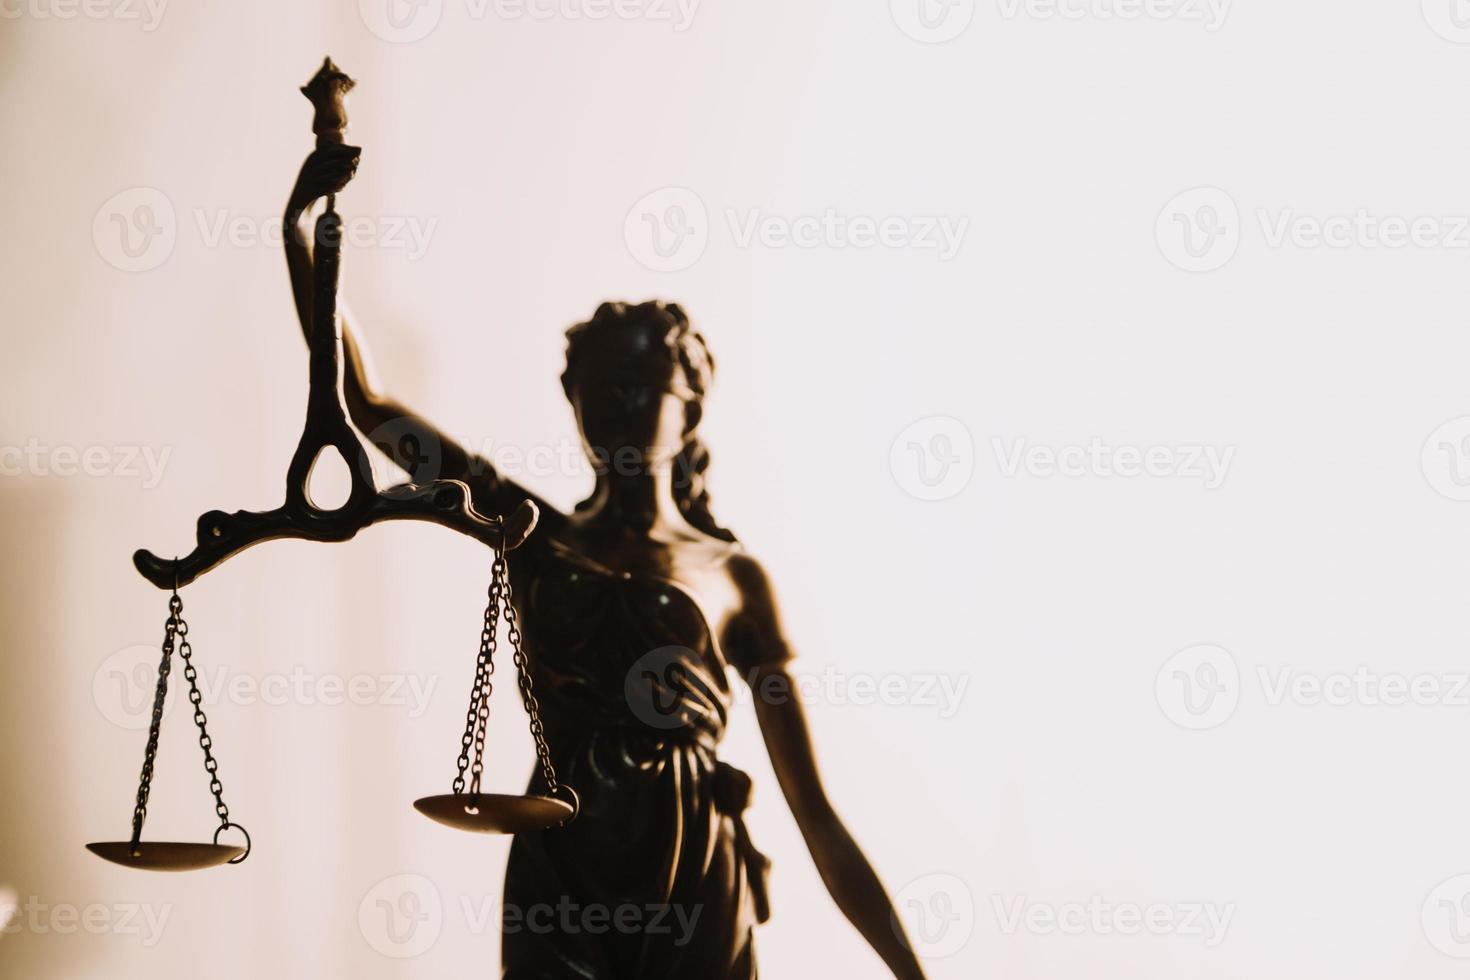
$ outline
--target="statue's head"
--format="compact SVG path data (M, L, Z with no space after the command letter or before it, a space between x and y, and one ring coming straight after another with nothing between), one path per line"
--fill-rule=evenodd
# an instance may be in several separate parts
M598 470L668 472L672 475L675 497L688 520L702 530L728 539L732 537L710 519L703 478L709 457L696 434L715 365L704 340L678 305L654 301L639 304L603 303L589 320L568 329L567 365L562 377L563 387L573 409L587 452Z

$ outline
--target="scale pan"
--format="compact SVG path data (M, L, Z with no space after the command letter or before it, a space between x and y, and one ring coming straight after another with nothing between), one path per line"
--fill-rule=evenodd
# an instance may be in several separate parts
M464 793L432 796L415 800L414 807L421 813L442 824L458 829L482 833L515 833L549 828L563 823L575 815L573 806L558 799L534 795L472 794Z
M147 841L140 842L136 848L128 841L87 843L87 849L105 860L123 866L158 871L189 871L227 864L246 853L246 847L206 843Z

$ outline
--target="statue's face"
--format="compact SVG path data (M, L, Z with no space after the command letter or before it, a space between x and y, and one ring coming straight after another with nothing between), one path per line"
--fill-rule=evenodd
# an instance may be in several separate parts
M671 462L681 450L698 416L693 394L683 383L682 372L670 364L649 363L653 359L643 358L638 362L613 363L587 370L581 383L569 393L587 451L595 465L608 467L616 474L639 472Z

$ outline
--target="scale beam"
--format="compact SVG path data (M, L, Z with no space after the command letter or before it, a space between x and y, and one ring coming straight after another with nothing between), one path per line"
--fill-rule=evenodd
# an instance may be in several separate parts
M231 819L208 732L179 589L252 545L280 538L342 543L372 524L396 520L418 520L450 528L493 547L494 557L471 698L452 794L420 799L414 805L429 817L452 827L486 833L516 833L563 825L576 818L581 806L576 791L557 779L516 618L506 555L524 542L534 529L540 512L533 500L524 500L507 516L477 513L469 483L449 478L379 490L370 465L369 446L352 424L343 393L343 336L336 308L341 242L341 219L335 209L335 193L326 194L311 253L309 311L299 302L309 349L309 387L305 424L286 473L284 503L270 511L208 511L197 520L197 546L186 556L166 560L145 549L134 552L133 563L144 578L161 589L172 590L130 840L89 843L89 851L122 866L159 871L184 871L242 862L250 854L250 835ZM182 664L219 824L210 843L142 840L172 661L176 652ZM494 654L502 615L523 702L548 795L510 796L480 793ZM343 98L355 83L328 59L302 91L314 105L317 152L342 144L347 121ZM349 467L351 485L346 500L338 507L320 507L311 498L308 485L317 462L327 452L336 452ZM233 830L244 836L244 846L219 843L220 834ZM293 255L293 288L306 285Z
M369 525L392 520L418 520L437 524L460 532L498 550L511 551L524 542L534 528L539 515L535 504L527 499L508 518L486 517L474 510L468 486L460 481L440 480L428 485L407 484L376 494L361 511L319 511L305 519L287 506L264 512L240 511L229 513L217 510L204 513L198 520L197 547L187 555L176 559L163 559L143 548L133 555L133 563L142 576L160 589L181 588L253 544L276 539L297 539L324 542L345 542Z
M309 348L309 392L304 430L288 469L284 505L271 511L206 512L198 520L196 548L183 558L164 559L145 549L134 552L134 566L149 582L162 589L180 588L246 548L263 541L290 538L324 542L345 542L366 526L385 521L409 519L429 522L453 529L506 553L520 545L533 530L539 514L534 503L525 500L509 517L488 517L475 511L469 486L459 480L438 480L422 485L409 484L380 491L375 484L364 441L350 422L343 395L343 340L336 308L342 233L334 195L329 195L314 232ZM318 149L342 144L347 121L343 97L356 84L328 58L302 92L315 106L313 126ZM314 466L325 451L334 449L349 466L352 484L347 501L339 508L325 510L312 503L307 489Z

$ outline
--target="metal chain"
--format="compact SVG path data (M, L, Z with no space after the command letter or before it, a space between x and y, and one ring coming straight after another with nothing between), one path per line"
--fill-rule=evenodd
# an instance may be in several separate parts
M523 706L529 718L529 726L548 793L555 796L560 788L545 736L526 656L522 648L522 636L513 602L507 562L503 551L497 550L487 595L487 605L483 619L480 648L453 789L456 795L466 790L466 771L470 773L469 790L471 794L479 794L483 767L483 754L489 707L493 686L490 678L493 673L499 623L503 612Z
M544 727L539 714L539 705L535 697L527 659L522 648L522 638L515 609L512 603L512 594L507 565L503 553L498 553L492 575L501 585L501 591L505 604L505 616L507 624L507 638L511 648L518 676L518 684L524 708L529 718L529 728L534 741L548 795L556 796L560 788L544 735Z
M176 620L171 599L170 604L170 616L166 624L148 737L135 806L131 843L132 850L136 852L140 839L147 808L162 718L166 697L176 634Z
M471 792L478 794L483 766L483 749L490 697L493 687L491 676L494 672L494 654L496 650L500 603L499 581L493 577L487 592L487 605L483 619L479 653L477 657L476 670L457 768L457 775L453 783L453 792L460 795L465 789L465 776L467 769L471 769ZM472 766L470 757L472 749L474 758Z
M184 676L189 686L189 699L193 707L193 719L199 731L199 743L204 755L204 766L210 777L210 790L216 800L216 810L222 830L230 825L228 805L224 802L222 784L218 776L218 763L212 754L212 739L207 730L207 718L201 706L202 696L197 683L197 672L191 660L192 648L187 638L188 624L180 615L184 604L176 591L169 600L172 627L178 638L178 653L184 664Z

